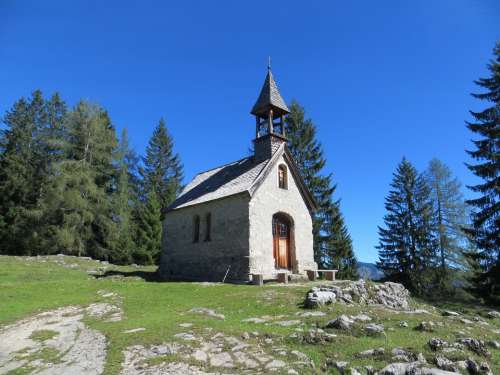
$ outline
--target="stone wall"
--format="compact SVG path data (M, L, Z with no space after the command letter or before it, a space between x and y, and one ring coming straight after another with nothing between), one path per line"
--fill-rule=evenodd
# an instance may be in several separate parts
M231 266L226 280L238 281L243 280L249 280L249 198L247 192L225 198L168 212L163 224L162 256L160 267L160 275L166 279L202 280L207 281L222 281L227 269ZM194 215L200 215L200 233L199 242L194 243ZM211 213L211 241L205 241L206 225L206 213Z
M306 269L317 269L313 254L313 245L312 222L311 216L288 166L288 189L279 189L278 184L278 165L287 163L282 156L260 187L255 192L249 204L250 222L250 273L263 273L266 279L275 277L275 271L273 251L272 218L274 214L281 212L286 214L293 219L293 234L292 247L292 263L294 272L303 274Z

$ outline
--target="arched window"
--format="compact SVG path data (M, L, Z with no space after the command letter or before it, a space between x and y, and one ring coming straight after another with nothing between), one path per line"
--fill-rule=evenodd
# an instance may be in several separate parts
M199 242L200 230L200 217L197 215L196 215L193 220L193 242Z
M287 173L287 168L285 165L281 164L278 168L278 182L279 188L283 189L287 189L288 188Z
M211 213L207 213L206 216L206 228L205 237L205 241L211 241Z

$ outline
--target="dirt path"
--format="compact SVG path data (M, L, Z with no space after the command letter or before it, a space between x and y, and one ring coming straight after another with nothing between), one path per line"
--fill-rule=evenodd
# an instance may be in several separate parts
M51 311L45 312L17 322L0 330L0 375L19 368L30 370L34 373L45 375L81 374L92 375L102 374L104 368L106 353L106 341L103 334L86 326L81 320L86 316L113 321L121 319L121 311L118 306L107 303L97 303L86 307L70 306Z

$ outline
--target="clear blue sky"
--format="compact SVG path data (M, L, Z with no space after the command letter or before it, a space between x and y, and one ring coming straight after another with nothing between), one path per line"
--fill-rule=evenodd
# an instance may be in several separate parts
M364 261L376 261L377 226L383 222L384 202L394 168L404 155L422 170L433 156L442 159L466 185L475 181L464 165L472 134L463 126L469 110L483 107L468 94L476 90L473 80L485 75L495 40L500 39L500 4L499 0L395 1L100 1L40 1L0 0L0 113L4 113L20 96L27 96L37 87L48 95L58 90L71 106L81 97L99 103L108 110L118 130L127 127L133 147L141 154L154 127L161 116L165 117L185 166L186 178L191 178L195 173L245 156L254 132L254 120L249 113L265 76L268 55L272 56L274 74L285 100L297 99L314 121L328 161L326 172L333 172L342 206L358 258Z

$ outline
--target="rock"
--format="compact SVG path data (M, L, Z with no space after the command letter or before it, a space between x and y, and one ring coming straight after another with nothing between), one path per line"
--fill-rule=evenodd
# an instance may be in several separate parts
M282 368L286 366L286 363L280 360L278 360L274 359L265 366L266 369L275 369Z
M250 338L250 334L247 332L243 332L241 336L243 340L249 340Z
M361 357L369 357L373 356L384 355L385 351L385 349L381 347L379 348L374 349L370 349L360 352L358 355Z
M448 344L448 342L440 338L431 338L428 343L429 347L434 351L435 351L447 346Z
M193 326L193 324L191 323L183 323L179 324L180 327L185 328L189 328Z
M137 328L124 331L122 332L126 334L133 333L141 332L146 330L145 328L139 327L141 328Z
M485 345L484 341L472 338L466 338L458 340L458 342L464 345L470 350L481 356L490 356L491 354L487 349Z
M223 320L225 319L225 316L222 314L216 313L214 310L206 308L200 307L196 307L198 308L193 308L188 312L193 313L200 314L204 315L218 319Z
M369 324L365 326L364 329L368 334L380 334L384 333L384 326L380 324Z
M285 327L286 327L299 324L302 322L299 320L290 320L286 321L278 321L273 324L276 324Z
M416 368L418 364L414 363L392 363L385 367L377 373L379 374L377 375L401 375L412 374L412 369Z
M179 334L175 334L174 337L177 338L188 341L192 341L196 340L196 338L193 334L189 333L177 333Z
M488 341L488 345L493 348L496 349L500 349L500 342L499 342L495 340L490 340L492 341Z
M258 324L265 323L267 320L255 317L256 318L249 318L242 320L242 322L253 323Z
M442 312L442 315L445 316L457 316L461 315L457 312L449 310L446 310Z
M473 324L474 322L470 320L465 318L461 318L460 321L461 322L464 324L469 325Z
M334 328L344 330L350 330L354 321L347 316L345 315L341 315L335 319L328 322L326 326L326 328Z
M349 373L350 371L350 375L361 375L361 373L355 368L350 368L349 371L350 369Z
M439 355L434 358L434 362L439 369L454 372L458 372L458 369L454 362L443 356Z
M407 328L409 325L407 321L400 321L399 326L402 327Z
M317 317L326 316L326 313L325 313L321 311L310 311L308 312L300 312L296 313L296 315L304 318L309 317Z
M307 294L305 304L308 307L316 307L336 302L337 300L342 303L347 304L357 303L368 305L383 305L395 309L404 310L409 308L409 292L400 284L388 282L377 284L366 284L364 280L340 282L334 282L333 285L326 285L312 288Z
M338 361L334 363L334 364L337 369L342 374L344 373L348 365L348 362L342 361Z
M500 318L500 312L492 310L487 313L487 316L491 319Z
M375 374L375 370L373 366L364 366L365 372L366 370L366 375L373 375Z
M456 372L452 372L444 370L433 368L427 368L423 367L425 368L421 368L419 374L424 375L455 375L458 373Z
M435 329L436 324L434 322L430 321L422 321L415 329L419 331L428 332L433 332Z
M202 350L198 349L192 354L192 358L197 361L204 362L208 361L208 357L207 353Z
M365 314L357 314L359 315L351 316L350 317L351 319L355 321L361 321L365 322L367 321L371 321L372 319L371 317Z
M214 367L234 368L234 364L232 358L229 353L225 352L221 352L210 356L210 365Z

